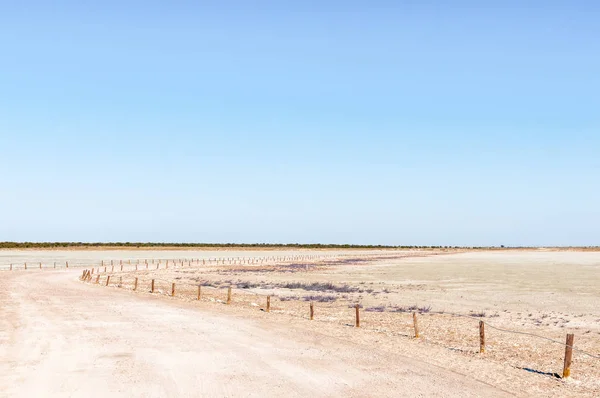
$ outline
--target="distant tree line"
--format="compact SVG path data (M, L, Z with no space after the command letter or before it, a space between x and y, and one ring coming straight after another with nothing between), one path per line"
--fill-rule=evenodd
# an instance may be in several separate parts
M134 248L155 247L199 248L289 248L294 249L298 248L315 249L349 249L353 248L362 249L378 249L382 248L397 249L494 249L527 248L525 247L502 247L492 246L488 247L474 246L465 247L455 246L442 246L388 245L364 245L342 244L305 244L293 243L283 244L261 243L184 243L162 242L0 242L0 248L55 248L78 247L130 247Z

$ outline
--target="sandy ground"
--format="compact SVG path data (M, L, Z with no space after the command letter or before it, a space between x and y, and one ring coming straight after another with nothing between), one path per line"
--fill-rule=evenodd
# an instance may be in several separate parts
M407 251L287 252L281 256L311 255L313 259L292 259L240 264L235 258L274 256L274 252L217 252L182 255L128 252L123 258L230 258L231 264L178 263L159 270L126 264L123 272L101 272L102 284L77 282L80 271L27 270L0 273L3 329L1 358L11 358L2 364L0 390L11 396L32 395L45 382L56 395L117 395L133 389L135 395L273 396L313 394L319 396L500 396L506 392L519 396L590 397L600 396L600 361L575 352L572 379L560 380L553 375L561 372L564 346L525 335L516 335L487 328L486 354L478 354L478 322L481 318L488 325L564 341L565 333L576 333L576 348L599 355L600 313L597 308L600 252L476 252L447 255ZM326 282L351 288L349 292L304 290L312 282ZM418 314L421 337L415 340L410 306L426 309ZM97 252L88 258L93 265L114 255L117 264L118 254ZM361 329L354 328L354 303L361 303ZM316 320L308 321L308 301L316 301ZM224 305L228 285L233 287L233 304ZM266 295L272 295L270 314L264 312ZM15 254L0 253L0 261L15 259ZM156 279L156 294L149 294L150 279ZM169 297L172 281L177 283L176 297ZM197 285L203 285L202 301L197 301ZM42 256L34 251L28 255L26 262ZM476 318L457 317L450 314L481 315ZM132 292L134 278L138 278L139 289ZM103 286L108 274L112 277L110 287ZM300 284L294 288L283 287L291 282ZM32 383L38 373L44 380ZM320 303L321 296L330 298Z
M70 396L74 397L137 396L158 397L211 396L417 396L504 396L504 392L466 376L445 370L419 360L388 353L322 334L301 324L291 325L278 319L249 319L232 312L217 312L212 306L201 306L96 287L77 282L75 271L3 273L0 280L2 332L0 336L0 396L15 397Z

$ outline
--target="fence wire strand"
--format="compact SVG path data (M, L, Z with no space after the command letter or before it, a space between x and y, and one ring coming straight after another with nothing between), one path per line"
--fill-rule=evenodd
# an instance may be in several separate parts
M432 312L427 314L432 315L449 315L479 321L483 321L485 325L493 329L502 332L523 335L545 340L553 343L572 348L573 350L595 359L600 359L600 356L596 355L554 339L528 332L519 331L502 328L491 324L479 317L451 312L443 311L445 312ZM170 285L174 283L179 287L192 287L196 288L198 287L212 289L216 291L228 289L229 286L216 287L208 285L202 285L201 281L197 284L181 283L174 281L169 281L164 279L148 277L146 283L153 279L156 282L162 282ZM240 293L262 297L273 296L278 299L281 304L289 300L281 300L279 296L263 294L244 289L234 288ZM331 309L337 309L341 308L350 309L354 309L357 304L364 310L361 303L355 304L333 305L324 305L320 308ZM306 319L306 316L298 316L288 311L281 310L283 313L300 318ZM370 330L377 331L381 329L363 328ZM310 300L304 300L307 302L315 302ZM89 279L88 279L89 282L96 283ZM412 312L406 312L407 315ZM123 271L126 272L134 272L132 271ZM144 271L145 269L139 270Z

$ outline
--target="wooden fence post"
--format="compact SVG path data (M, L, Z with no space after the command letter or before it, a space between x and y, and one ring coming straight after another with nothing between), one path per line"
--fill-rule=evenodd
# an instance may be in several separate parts
M360 327L360 317L359 308L360 308L359 304L356 304L355 307L355 313L356 311L355 320L355 325L357 328Z
M100 274L97 274L96 281L96 282L94 283L99 284Z
M68 269L69 268L68 261L66 261L66 268Z
M267 296L267 299L266 312L270 312L270 308L271 296Z
M115 265L111 266L111 272L114 272L114 266Z
M107 278L106 282L106 286L109 286L110 279L110 275L108 275Z
M231 302L231 298L232 290L231 285L228 289L227 302L227 304L230 304Z
M154 293L155 281L156 280L152 279L151 284L151 293Z
M174 297L175 295L175 284L173 281L172 285L171 296Z
M10 264L10 271L14 270L13 269L13 264Z
M123 271L123 264L120 264L120 271Z
M418 326L417 313L415 312L413 312L413 320L414 332L414 336L415 338L419 338L419 330Z
M106 274L107 270L107 268L105 265L104 267L104 271Z
M122 276L120 276L119 279L119 286L117 287L122 287Z
M197 300L200 301L201 299L201 285L198 285L198 287Z
M40 261L39 266L39 268L42 269L42 264Z
M479 325L480 343L480 353L484 353L485 351L485 325L483 321L479 321Z
M314 304L312 301L310 304L310 320L313 320L314 318Z
M27 263L24 263L24 269L27 270Z
M572 361L572 355L574 339L574 334L567 334L566 340L565 353L563 373L563 378L567 378L570 377L570 368Z
M134 282L134 286L133 290L135 291L137 290L138 282L138 278L136 277Z
M86 270L83 270L81 279L83 280L84 279L86 274Z

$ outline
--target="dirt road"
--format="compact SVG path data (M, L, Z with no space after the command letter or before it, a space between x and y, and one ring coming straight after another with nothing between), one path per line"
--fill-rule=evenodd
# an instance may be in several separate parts
M504 392L464 376L414 359L383 352L288 325L276 319L251 319L215 311L215 304L194 304L133 294L77 282L78 271L2 272L0 278L0 397L33 397L60 396L79 397L132 396L159 397L316 396L412 396L468 397L473 396L505 396Z

